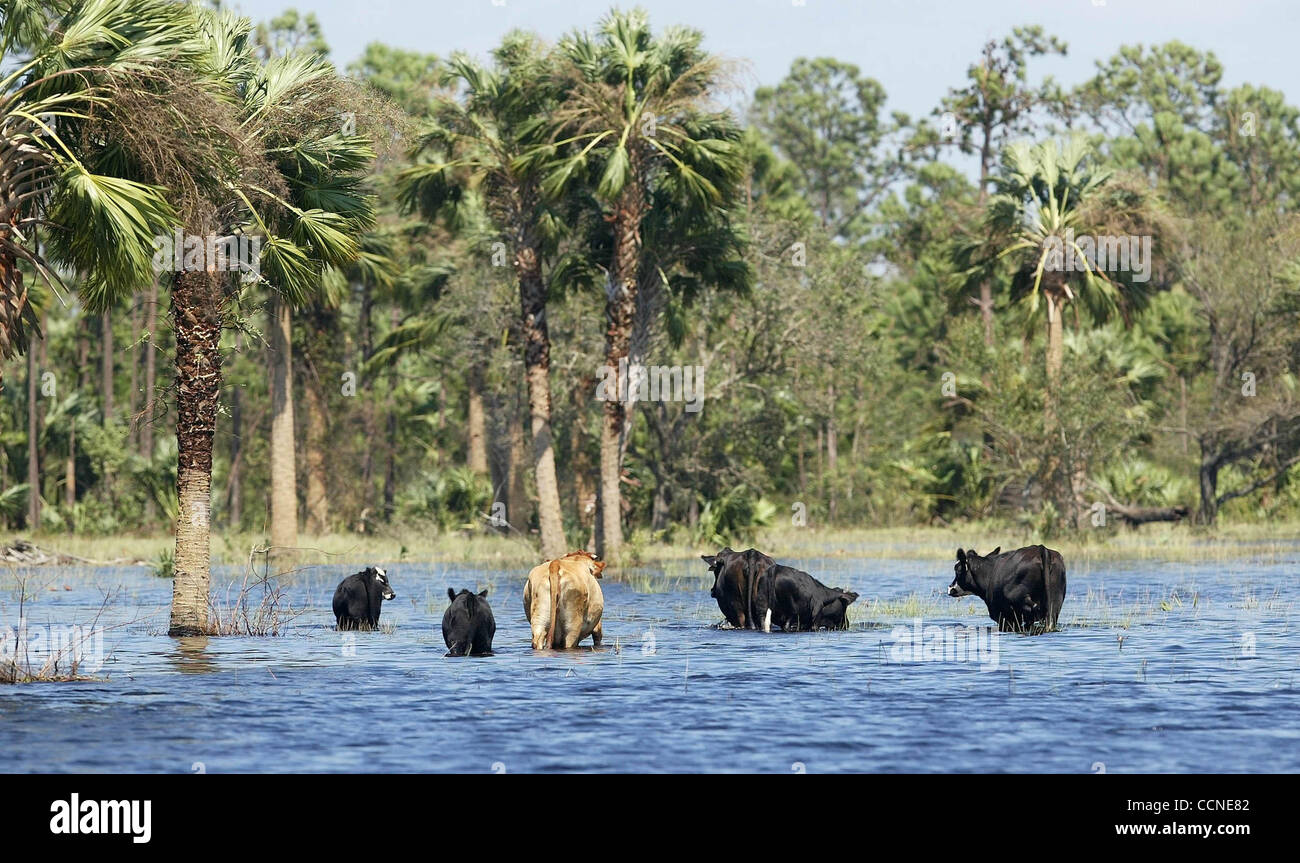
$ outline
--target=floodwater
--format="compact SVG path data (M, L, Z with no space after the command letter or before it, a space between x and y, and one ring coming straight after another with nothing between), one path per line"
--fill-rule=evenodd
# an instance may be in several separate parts
M171 584L142 568L28 569L27 646L38 629L100 623L103 659L91 681L0 686L0 770L15 772L300 772L304 771L615 772L1177 772L1300 771L1300 721L1297 559L1203 563L1119 562L1070 572L1060 632L1034 637L994 633L979 599L945 597L952 565L938 561L861 559L791 560L826 583L860 592L848 632L769 634L723 629L704 565L670 564L672 576L642 570L635 586L606 579L605 648L534 653L520 601L524 571L465 565L399 563L386 567L398 598L384 605L382 632L334 632L330 601L335 583L361 566L312 567L280 580L296 613L279 637L173 640L164 635ZM440 626L448 587L487 588L498 626L493 657L445 658ZM0 637L17 638L20 569L0 571ZM214 588L240 577L234 570L217 570ZM83 649L87 665L98 660L92 638Z

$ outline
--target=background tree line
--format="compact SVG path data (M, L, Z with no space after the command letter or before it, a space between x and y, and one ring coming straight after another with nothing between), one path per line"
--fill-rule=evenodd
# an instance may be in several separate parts
M643 12L618 12L555 43L511 32L488 58L436 57L376 44L341 74L313 17L291 12L256 27L230 14L131 0L29 3L0 2L6 63L0 264L0 523L57 532L178 531L177 569L206 570L207 529L256 533L289 550L304 532L493 531L536 538L545 554L590 544L613 556L632 541L725 541L790 518L848 527L1016 519L1045 534L1088 526L1101 502L1113 521L1295 518L1300 513L1299 288L1300 115L1280 92L1252 84L1228 89L1214 55L1179 43L1123 49L1075 87L1033 75L1035 58L1068 50L1062 41L1030 26L988 44L929 117L887 112L884 87L855 65L830 58L797 59L784 79L737 100L734 70L687 27L653 27ZM153 271L151 238L180 224L196 233L268 235L258 280ZM595 398L601 368L640 365L705 367L704 410L676 401L618 402ZM1090 235L1151 237L1151 275L1050 267L1051 240Z

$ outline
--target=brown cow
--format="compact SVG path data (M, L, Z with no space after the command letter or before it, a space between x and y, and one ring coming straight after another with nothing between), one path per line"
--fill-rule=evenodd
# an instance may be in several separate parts
M524 609L532 630L532 648L537 649L557 648L572 649L585 637L592 636L594 646L600 646L603 638L602 618L604 602L598 579L607 564L586 551L576 551L537 566L529 574L523 593Z

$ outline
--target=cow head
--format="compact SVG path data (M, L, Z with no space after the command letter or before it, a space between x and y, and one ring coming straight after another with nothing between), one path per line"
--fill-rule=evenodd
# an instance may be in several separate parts
M380 592L383 599L388 600L394 599L396 595L392 589L385 571L381 568L373 567L368 567L365 572L367 579L372 580L375 586Z
M847 629L846 608L855 601L859 594L837 588L832 588L830 597L824 600L821 606L815 614L812 621L811 629L816 630L824 628L834 630Z
M472 599L475 595L466 589L462 589L458 594L453 588L448 588L448 597L454 603L461 597L467 597L466 601L472 604ZM486 599L488 592L485 588L484 590L478 593L476 597Z
M947 592L950 597L962 597L978 593L976 575L983 573L990 559L1000 553L1000 546L986 556L981 557L972 549L967 550L957 549L954 580L949 586Z
M588 571L591 576L598 579L601 578L601 574L607 565L606 561L601 560L595 555L584 550L577 551L568 553L564 558L585 559L589 567Z
M715 579L714 583L710 591L710 595L716 599L718 596L718 578L725 567L726 563L735 552L728 547L726 547L715 555L701 555L702 560L706 563L709 569L713 574Z

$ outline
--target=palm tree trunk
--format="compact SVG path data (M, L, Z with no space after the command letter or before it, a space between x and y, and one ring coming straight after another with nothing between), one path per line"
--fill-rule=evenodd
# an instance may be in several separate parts
M29 345L27 353L27 417L28 421L27 438L28 530L34 532L40 528L41 502L39 448L38 393L38 370L36 354L33 346Z
M363 366L373 357L373 294L369 283L362 282L360 288L361 294L359 316L360 336L359 340ZM373 475L374 463L372 446L365 446L362 453L360 514L357 521L357 529L364 532L370 513L373 497ZM367 377L361 403L363 432L367 441L374 441L376 437L375 407L372 390Z
M483 395L483 370L481 365L476 362L471 365L467 375L468 404L467 411L467 465L470 470L481 475L488 475L489 471L488 462L486 420Z
M307 531L316 537L325 534L329 528L329 503L326 470L325 447L327 443L328 427L325 402L319 377L309 371L304 376L303 389L306 406L306 505Z
M130 450L134 451L138 449L138 424L136 417L138 402L139 372L140 360L138 347L130 353L130 368L128 394L127 416L129 425L127 442ZM131 344L138 345L140 325L139 293L132 295L128 335Z
M393 395L397 388L397 380L395 372L390 370L387 404L385 462L385 476L383 490L383 517L385 522L391 522L395 513L396 462L397 448L397 429L398 425L397 410ZM394 304L390 312L390 326L395 329L401 322L401 309Z
M220 342L222 293L216 272L192 271L176 275L172 295L172 310L176 349L178 476L179 511L176 526L175 572L169 630L171 636L205 635L209 633L208 612L210 580L209 520L213 443L221 378Z
M525 372L528 395L534 470L538 494L538 508L542 555L546 559L560 558L566 551L557 474L554 455L551 421L551 394L549 382L550 345L546 311L546 288L541 276L539 256L534 248L522 246L515 260L519 272Z
M1050 290L1045 293L1047 312L1047 329L1046 370L1048 389L1047 398L1049 417L1055 418L1055 405L1058 394L1063 361L1063 309L1057 294Z
M524 421L524 407L520 398L511 398L508 402L510 406L508 413L508 450L507 511L510 524L521 533L527 534L531 521L531 502L528 498L526 484L527 465L530 461L525 440Z
M227 479L226 502L226 515L228 526L235 531L241 530L242 520L242 428L243 424L242 407L242 390L236 386L231 393L231 434L228 454L230 466ZM235 350L238 354L244 349L243 331L237 331L235 339Z
M640 248L640 226L644 208L644 194L638 183L628 184L618 204L614 220L615 251L612 271L607 285L605 363L612 373L607 379L614 383L614 392L606 394L600 446L600 506L601 526L598 553L603 559L616 561L623 543L621 516L621 444L626 408L622 398L623 376L622 361L628 356L635 309Z
M270 539L273 558L283 564L292 559L294 549L297 545L297 510L294 432L294 409L292 391L292 358L291 311L289 305L277 295L272 298L269 313L269 363L272 415L269 453L270 493Z
M76 495L77 491L75 466L76 442L76 426L75 417L69 417L69 434L67 456L65 463L65 504L68 509L71 517L71 511L76 502Z
M147 460L152 460L154 445L153 425L154 421L156 373L156 354L158 349L157 328L158 279L156 274L151 283L145 309L145 327L150 336L144 346L144 411L143 420L140 430L140 453Z

